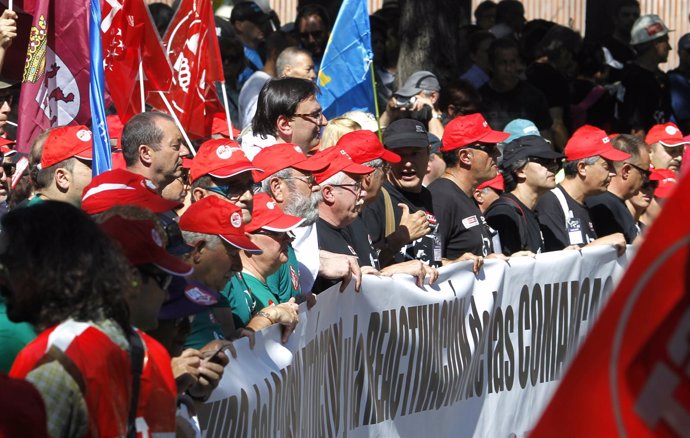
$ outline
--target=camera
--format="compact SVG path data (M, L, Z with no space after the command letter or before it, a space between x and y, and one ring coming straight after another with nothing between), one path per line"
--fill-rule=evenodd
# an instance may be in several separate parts
M394 97L395 106L400 109L411 109L416 101L416 96L407 97L395 96Z

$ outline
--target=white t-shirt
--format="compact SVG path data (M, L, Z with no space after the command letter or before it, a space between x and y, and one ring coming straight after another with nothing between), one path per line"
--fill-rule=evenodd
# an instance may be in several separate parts
M243 129L250 124L256 112L257 106L258 96L263 86L272 77L264 72L260 70L255 72L250 76L242 87L240 91L238 99L240 123L240 129Z

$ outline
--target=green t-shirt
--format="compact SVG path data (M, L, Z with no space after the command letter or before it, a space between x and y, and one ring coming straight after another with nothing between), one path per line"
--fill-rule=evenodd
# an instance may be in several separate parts
M247 272L234 275L220 294L226 297L229 302L232 309L233 317L236 327L243 327L247 325L253 315L268 306L280 303L278 296L271 291L268 286Z
M30 342L36 337L36 333L31 325L27 323L14 323L8 319L4 299L0 296L0 372L8 373L18 353Z
M298 262L292 245L289 245L287 253L288 255L288 261L281 266L278 271L268 277L266 283L271 291L274 291L279 303L288 302L292 297L299 298L302 292L299 280Z
M223 294L219 294L218 303L208 309L194 315L192 322L191 332L186 339L184 347L198 349L204 346L210 342L217 339L225 339L221 325L215 319L213 313L213 308L227 308L231 306Z

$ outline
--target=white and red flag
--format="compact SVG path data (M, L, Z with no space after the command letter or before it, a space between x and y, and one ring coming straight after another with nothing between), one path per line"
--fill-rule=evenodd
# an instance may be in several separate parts
M123 123L136 114L142 111L142 101L140 93L140 62L143 75L144 96L147 92L169 91L172 83L172 68L164 50L148 9L143 0L104 0L102 10L101 32L103 47L104 74L108 90L119 116Z
M88 124L90 119L89 86L90 63L88 22L90 0L26 0L14 3L16 7L33 16L26 56L18 112L17 151L28 153L34 138L44 130L52 126L61 126L73 124Z
M173 67L172 87L167 97L182 126L192 137L208 137L211 133L213 114L224 111L215 88L215 82L224 81L221 57L216 34L211 0L182 0L178 9L169 26L163 39L167 54ZM167 110L166 106L158 95L150 93L148 103L161 110Z
M530 438L563 437L690 437L690 219L690 178L686 174L653 225L619 285L571 365Z

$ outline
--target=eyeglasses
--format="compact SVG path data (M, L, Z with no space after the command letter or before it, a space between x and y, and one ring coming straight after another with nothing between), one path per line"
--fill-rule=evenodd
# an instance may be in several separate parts
M550 171L550 172L555 173L561 169L562 165L562 161L554 159L547 159L536 157L529 157L527 161L538 164Z
M624 164L627 164L634 168L648 181L651 176L652 172L650 170L642 168L636 165L629 162L624 162Z
M336 184L330 185L333 187L344 188L347 190L352 192L357 195L361 192L362 186L362 182L361 180L351 184ZM352 187L352 189L348 189L348 187Z
M258 234L265 235L280 241L287 238L291 241L294 240L295 236L291 231L287 232L279 232L261 228L251 233L254 234Z
M308 114L302 113L295 113L294 115L295 117L299 117L312 122L316 124L318 124L322 121L323 117L323 112L320 108L319 110Z
M13 95L9 94L10 95L4 95L0 96L0 107L6 103L11 106L13 102Z
M390 171L391 167L389 163L388 162L384 162L381 166L376 169L380 170L384 175L386 174Z
M167 290L171 283L172 279L172 275L155 268L143 267L143 266L138 268L138 269L143 278L149 278L155 281L158 286L163 290Z
M315 184L316 186L316 180L314 176L312 175L308 175L310 176L294 176L282 178L287 180L294 179L299 180L303 182L308 185L309 188L312 188Z
M497 153L498 151L496 144L488 143L476 143L471 145L465 146L472 149L479 150L488 154L489 155L493 155Z
M242 195L248 191L252 191L254 183L250 182L251 183L235 183L227 185L209 186L200 187L206 190L216 193L229 199L238 198Z

